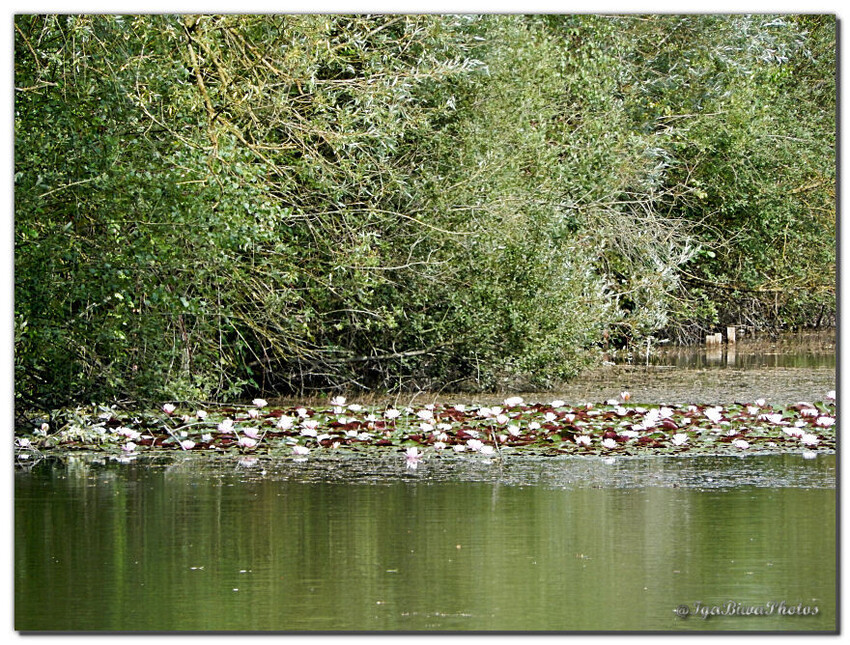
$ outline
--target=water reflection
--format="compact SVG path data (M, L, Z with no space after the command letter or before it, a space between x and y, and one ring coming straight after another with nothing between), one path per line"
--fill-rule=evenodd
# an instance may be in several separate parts
M700 629L786 630L835 628L835 520L834 455L807 461L788 455L702 462L698 460L582 460L517 463L512 472L485 470L452 477L407 476L390 468L388 476L334 481L330 467L323 476L306 477L293 467L265 462L249 467L200 468L186 460L155 467L143 465L44 464L16 475L16 629L79 630L684 630ZM729 600L752 604L784 600L818 605L818 617L717 617L706 621L676 618L672 610L681 603L720 603ZM387 464L372 464L378 475Z

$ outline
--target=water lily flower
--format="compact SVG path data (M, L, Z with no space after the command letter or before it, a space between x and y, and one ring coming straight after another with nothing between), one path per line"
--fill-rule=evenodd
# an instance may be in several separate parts
M510 397L504 400L504 405L509 408L516 407L524 403L524 398L517 396L513 396L515 397Z
M286 415L282 415L277 422L276 427L281 430L288 430L292 428L294 424L294 419L291 417Z
M442 450L446 448L446 444L442 441L438 441L433 444L433 448L436 450Z
M809 433L804 433L800 438L800 442L808 446L814 446L818 444L819 440L816 435Z
M608 449L612 449L616 447L617 443L614 439L609 437L602 440L601 442L604 447Z
M716 408L707 408L704 412L704 414L708 419L714 423L719 423L722 417L721 412Z
M580 435L575 437L575 444L580 445L589 446L591 443L591 437L587 435Z
M474 438L478 438L480 434L478 431L469 429L465 433Z
M442 431L448 431L452 429L452 425L449 423L441 422L436 425L436 428Z
M419 453L418 448L414 446L407 449L405 454L407 467L415 470L417 466L422 457L422 453Z
M816 452L812 451L803 451L802 456L805 459L812 459L816 458L817 454Z
M754 416L759 414L760 410L760 408L756 406L747 406L747 411L750 415Z
M494 415L493 411L488 407L480 407L477 412L478 416L483 418L487 418Z
M677 433L672 436L671 441L675 446L680 446L685 444L688 440L688 435L684 433Z
M268 405L267 401L261 398L257 398L252 401L253 405L258 408L263 408L267 406Z
M821 416L816 419L815 423L822 427L829 427L835 424L835 418L828 416Z
M243 436L237 441L237 445L244 448L251 448L257 445L258 441L254 438L252 438L247 436Z
M162 406L163 413L164 411L166 415L170 415L176 410L176 406L172 404L168 403L167 403Z
M331 405L337 407L341 407L345 405L346 403L346 398L343 396L337 396L330 400Z
M392 408L385 411L384 415L385 417L390 420L398 418L401 414L402 413L398 410Z
M479 450L480 454L486 455L490 455L494 454L494 447L489 445L484 445Z
M296 414L301 418L305 418L308 416L308 412L305 407L300 407L296 409Z
M256 428L246 428L241 432L246 436L252 439L259 439L259 430Z
M301 437L302 436L311 437L317 437L318 435L316 429L312 428L303 428L300 432Z
M790 428L783 428L783 432L789 436L794 437L801 437L805 433L801 428L797 427L792 427Z
M453 406L455 410L462 413L466 411L467 407L463 404L457 404Z
M749 448L749 443L745 440L741 439L737 439L732 442L732 445L740 449L745 449Z
M528 424L528 427L529 431L535 431L541 428L541 424L537 421L533 421Z
M40 428L41 432L46 434L49 430L50 428L49 423L45 422L41 424Z
M31 442L28 438L22 437L20 437L16 439L16 443L19 447L26 448L31 446Z
M767 401L763 398L759 398L754 401L754 402L757 406L762 407L764 407Z
M249 409L248 412L248 416L253 419L255 419L259 417L259 411L256 409Z
M639 436L639 433L633 430L623 430L619 432L620 436L622 436L630 439L635 438Z
M368 432L362 431L357 436L358 440L364 441L368 441L372 438L370 434Z
M804 417L815 416L819 414L818 410L814 408L802 408L800 411L800 415Z
M620 393L620 397L624 402L628 402L630 400L631 396L630 392L626 391L624 391Z
M544 414L544 416L545 421L552 423L553 422L557 419L557 415L552 412L548 412Z
M513 437L517 437L521 434L521 430L519 426L515 424L510 424L507 428L508 433Z
M204 443L208 443L212 441L212 435L209 433L206 433L202 434L201 438Z
M423 409L416 412L416 415L421 419L426 421L433 420L434 416L432 411L427 409Z
M303 427L309 430L315 430L319 426L319 422L314 419L307 419L302 422Z
M419 426L420 430L424 432L430 432L434 430L434 425L431 424L426 422L423 422L419 424Z
M127 453L131 453L134 452L137 446L133 441L129 441L121 446L122 450L123 451Z
M551 407L556 408L562 407L565 405L565 401L557 399L558 400L555 400L550 403Z
M469 448L474 451L480 451L483 446L483 442L477 439L469 439L466 443Z
M180 442L180 444L181 448L185 450L191 450L196 444L192 441L187 439Z
M775 413L773 414L762 414L758 416L759 420L765 420L776 425L782 424L783 417L781 413Z
M836 397L836 391L834 390L829 390L826 395L826 399L830 401L835 401Z
M198 419L202 420L206 418L208 413L204 410L200 410L196 411L196 416Z
M233 432L234 424L233 420L229 418L225 418L218 424L217 429L219 433L225 434L229 434Z
M372 423L378 420L378 418L375 414L371 413L369 414L368 414L364 417L366 421Z
M305 446L297 445L292 446L292 450L295 455L304 456L308 455L310 453L310 449Z
M351 404L348 406L348 410L354 412L358 412L362 410L362 406L359 404Z
M496 416L495 419L497 423L502 425L506 424L509 420L508 416L502 413Z
M455 452L462 452L466 451L467 447L466 445L460 444L456 444L452 446L452 447Z
M657 409L659 417L662 419L667 419L672 417L674 410L669 407L663 406Z

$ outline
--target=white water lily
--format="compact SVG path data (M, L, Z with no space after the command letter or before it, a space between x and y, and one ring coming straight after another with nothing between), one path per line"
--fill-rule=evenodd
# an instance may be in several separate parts
M427 421L432 420L434 416L432 411L428 409L423 409L416 412L416 416L423 420Z
M510 397L504 400L504 405L509 408L516 407L524 403L524 398L517 396L513 396L515 397Z
M506 424L509 420L508 416L504 414L500 414L495 417L495 419L497 423L502 425Z
M675 446L680 446L685 444L688 440L688 435L684 433L677 433L672 436L671 441Z
M760 410L760 408L756 406L747 406L747 411L749 415L755 416L759 414Z
M309 430L314 430L319 427L319 422L314 419L305 419L302 423L303 427Z
M829 427L835 424L835 418L828 416L820 416L815 421L816 425L823 427Z
M783 415L780 413L775 413L771 414L762 414L758 416L759 420L765 420L773 424L778 425L783 423Z
M419 424L419 426L420 430L424 432L429 432L433 431L435 427L431 423L423 422Z
M358 412L362 410L362 406L359 404L351 404L348 406L348 410L354 412Z
M309 414L305 407L300 407L296 409L296 414L301 418L306 418Z
M292 428L294 424L294 419L291 417L286 415L282 415L277 422L276 427L281 430L288 430Z
M237 443L240 447L249 448L253 447L257 445L257 440L250 437L244 436L240 437Z
M576 444L580 445L589 446L591 443L591 437L587 435L580 435L575 437Z
M255 419L259 417L259 411L256 409L249 409L248 412L248 416L253 419Z
M477 439L471 439L466 442L466 444L469 448L474 451L480 451L483 446L483 442Z
M630 400L631 396L630 392L628 391L624 391L620 393L620 397L624 402L628 402Z
M758 406L763 408L766 404L766 400L763 398L759 398L754 401L754 403Z
M817 454L816 452L812 451L803 451L802 456L805 459L812 459L816 458Z
M292 446L292 451L295 455L304 456L308 455L310 453L310 449L305 446L297 445Z
M800 442L805 445L810 446L814 446L818 444L819 440L816 435L809 433L804 433L800 438Z
M180 442L181 447L185 450L191 450L196 444L192 441L187 439Z
M826 395L826 399L830 401L835 401L836 397L836 391L834 390L829 390Z
M616 448L617 444L617 442L612 438L604 438L601 443L604 447L610 449Z
M253 405L258 408L263 408L267 406L268 402L264 399L260 398L257 398L252 401Z
M176 409L176 406L172 404L168 403L167 403L162 406L163 413L164 411L167 415L171 415Z
M513 437L517 437L521 434L521 430L519 426L515 424L510 424L507 428L508 433Z
M820 413L816 408L802 408L800 411L800 415L804 417L816 416Z
M442 441L438 441L433 444L433 448L436 450L441 450L445 449L447 444Z
M217 428L218 432L224 434L228 434L232 433L234 428L234 424L233 420L229 418L225 418L218 424Z
M129 441L121 446L123 452L129 453L134 452L136 447L137 447L135 443L131 441Z
M209 433L206 433L202 434L201 439L204 443L208 443L212 441L212 435Z
M196 411L196 417L201 420L205 419L207 417L208 413L204 410L200 410Z
M722 417L721 411L716 408L707 408L704 412L704 414L708 419L714 423L719 423Z
M330 402L332 406L341 407L345 405L346 403L346 398L343 396L336 396L330 400Z
M243 428L243 435L248 437L252 439L258 439L260 434L258 428Z
M802 429L798 427L791 427L789 428L784 428L782 432L789 436L794 437L800 437L805 433Z
M558 399L551 402L550 404L553 408L557 408L562 407L565 405L565 401L561 400Z
M384 416L388 419L392 420L397 418L402 414L399 410L392 408L385 411Z
M745 449L749 448L749 443L745 440L741 439L737 439L732 442L732 445L740 449Z
M310 437L314 437L314 438L318 436L318 434L315 428L304 428L300 431L300 435L303 436Z
M533 432L534 431L538 430L542 427L540 423L536 421L533 421L528 424L528 430Z
M465 445L461 444L456 444L452 446L452 447L455 452L462 452L466 451L467 447Z
M557 415L552 412L548 412L544 414L544 420L550 423L553 422L557 419Z
M494 447L489 445L484 445L479 450L480 454L486 455L490 455L494 454Z
M405 454L407 467L413 469L417 468L418 464L422 457L422 453L419 453L418 448L414 446L407 449Z

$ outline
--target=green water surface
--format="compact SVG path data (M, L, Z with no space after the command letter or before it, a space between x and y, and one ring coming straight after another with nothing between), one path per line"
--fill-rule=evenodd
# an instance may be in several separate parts
M443 476L428 467L413 471L379 462L334 480L343 465L331 464L311 471L308 464L251 463L204 466L184 462L157 465L77 460L39 464L15 474L15 627L19 630L370 630L783 630L834 630L836 622L834 454L804 461L798 454L784 456L712 459L561 460L458 466ZM783 602L817 609L817 615L762 614L678 618L676 606L762 606Z

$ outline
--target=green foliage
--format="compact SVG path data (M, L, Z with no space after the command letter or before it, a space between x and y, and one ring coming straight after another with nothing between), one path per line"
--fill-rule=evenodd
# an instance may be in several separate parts
M108 397L232 398L251 393L356 388L547 386L587 365L604 328L623 342L712 323L802 324L834 313L835 21L831 16L477 16L399 15L17 16L15 20L15 395L26 406Z

